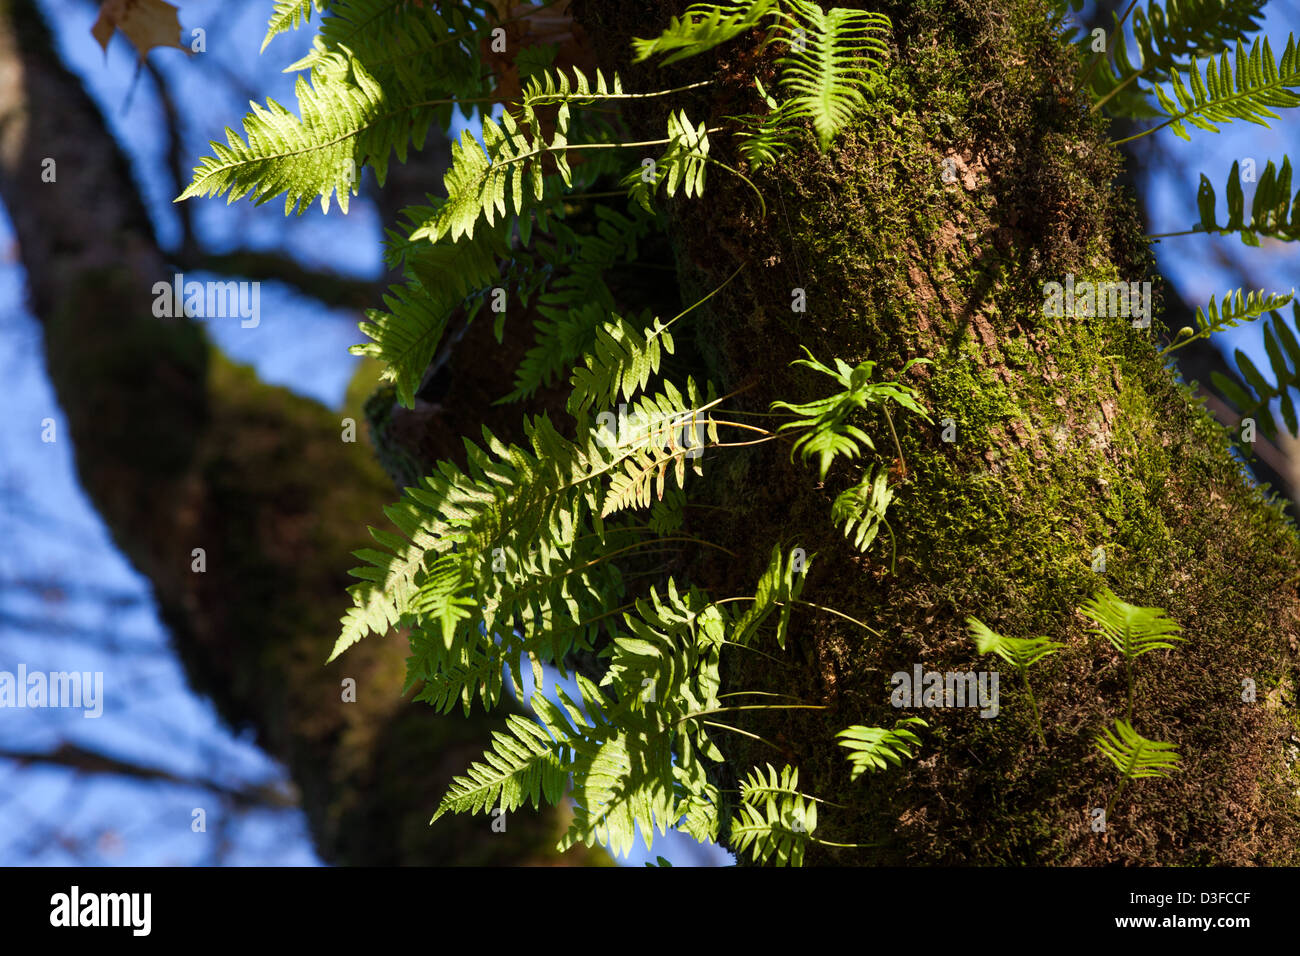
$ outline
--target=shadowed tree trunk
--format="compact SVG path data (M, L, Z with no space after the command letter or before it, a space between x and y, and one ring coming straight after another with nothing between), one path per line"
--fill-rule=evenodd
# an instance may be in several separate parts
M739 278L698 313L699 341L721 393L757 382L733 402L749 410L824 397L827 380L790 366L805 344L818 359L874 360L889 378L912 356L933 361L910 373L936 423L894 416L903 460L894 464L897 570L891 574L887 540L860 557L831 523L831 500L861 474L861 464L835 466L824 484L777 445L709 453L705 467L713 502L732 508L690 528L741 555L739 562L700 555L689 576L716 596L751 593L776 541L815 555L803 596L867 623L878 635L808 607L796 611L785 668L752 654L726 656L725 688L781 692L830 709L772 711L739 724L785 752L735 734L725 739L733 770L784 760L799 766L801 789L847 808L822 808L817 836L843 843L880 843L873 849L811 848L811 863L1297 863L1300 843L1296 758L1297 543L1293 528L1245 482L1221 429L1155 359L1160 296L1150 331L1117 317L1045 317L1044 282L1155 279L1132 201L1112 186L1120 159L1075 87L1077 55L1053 34L1040 1L925 0L867 5L843 0L837 5L878 9L893 17L895 54L865 116L825 155L810 144L753 178L767 200L764 219L747 185L713 168L704 199L669 204L685 302L746 266ZM1176 743L1183 763L1171 779L1131 782L1114 805L1104 834L1090 824L1120 783L1117 771L1093 746L1092 737L1126 711L1124 663L1075 610L1103 584L1132 604L1164 607L1185 629L1187 644L1137 660L1134 726L1147 737ZM756 45L742 41L665 69L628 63L631 37L655 35L685 4L575 0L574 9L606 72L619 68L629 89L661 89L711 77L716 83L685 107L697 124L751 109ZM971 614L1009 637L1049 636L1067 647L1032 670L1048 746L1038 744L1023 688L1004 667L999 716L984 720L975 709L896 710L889 702L893 672L995 670L994 658L977 658L964 621ZM887 726L908 713L930 721L918 760L853 783L835 733L852 724ZM631 114L633 139L663 136L663 105ZM882 450L893 446L883 417L869 425ZM807 314L791 312L794 289L807 291ZM1246 678L1258 684L1256 702L1242 702ZM720 136L711 154L737 164ZM948 155L957 181L941 176Z
M0 191L17 233L33 310L43 324L49 374L67 417L81 480L124 554L147 578L194 688L210 696L231 725L255 727L260 745L286 763L299 789L318 853L329 862L356 864L553 862L563 814L519 815L499 834L489 824L427 823L450 779L483 751L496 718L442 717L401 697L407 647L400 635L370 642L329 667L323 666L345 606L350 554L395 492L364 443L345 444L339 414L259 380L209 347L200 328L188 320L154 319L152 287L177 271L158 247L124 159L78 80L60 65L35 3L0 1ZM356 703L343 702L343 679L356 681ZM41 180L46 158L57 162L57 181ZM196 548L204 548L205 572L192 571Z

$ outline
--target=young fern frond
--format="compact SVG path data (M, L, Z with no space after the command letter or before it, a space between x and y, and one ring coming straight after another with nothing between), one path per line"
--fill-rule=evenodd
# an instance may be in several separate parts
M909 716L896 721L893 729L877 728L854 725L836 734L839 744L849 751L847 756L851 766L851 780L855 781L867 771L883 771L890 765L901 766L903 758L914 758L912 748L921 746L921 740L909 727L929 727L923 719Z
M1249 292L1244 298L1240 288L1234 292L1226 292L1221 310L1213 295L1205 311L1198 305L1195 316L1195 326L1190 335L1180 336L1176 342L1160 352L1160 358L1199 339L1204 339L1227 328L1235 328L1239 323L1252 321L1285 305L1293 299L1294 293L1265 295L1264 290Z
M991 653L1010 664L1021 674L1031 706L1036 732L1043 747L1047 746L1038 706L1028 678L1028 668L1046 657L1063 649L1064 645L1042 636L1030 638L1010 638L993 631L984 623L973 617L968 617L966 621L976 644L977 652L982 655Z
M1109 588L1103 588L1079 609L1082 614L1097 624L1090 632L1103 636L1129 661L1155 650L1176 648L1171 641L1182 642L1187 640L1180 636L1181 626L1169 618L1163 609L1139 607L1120 600Z
M855 412L866 408L868 404L882 404L891 400L926 419L930 420L916 398L912 387L896 382L871 383L870 379L876 363L866 360L853 369L840 359L836 359L836 370L822 364L804 347L809 359L798 359L793 364L804 366L836 380L844 388L840 393L812 402L797 405L781 401L772 403L772 410L783 409L800 416L796 421L783 424L778 431L806 430L795 442L792 451L806 460L815 456L819 457L819 477L824 480L831 464L836 457L854 458L861 454L862 446L873 451L875 446L870 436L846 420ZM900 377L914 365L929 363L928 359L911 359L903 366Z
M1264 330L1265 347L1275 382L1269 382L1245 353L1238 348L1233 355L1242 379L1240 383L1217 372L1212 372L1211 380L1215 388L1237 408L1243 418L1257 421L1262 431L1271 439L1277 438L1278 430L1270 405L1274 399L1279 401L1284 423L1292 436L1300 432L1292 389L1300 390L1300 342L1279 313L1272 313L1272 323L1265 323ZM1294 323L1300 324L1300 304L1293 302Z
M993 631L976 618L968 617L967 622L976 645L978 653L982 655L992 653L1018 670L1023 671L1044 658L1063 649L1064 645L1044 637L1024 638L1015 638L1005 637Z
M682 109L669 114L667 125L667 149L657 161L646 160L642 167L634 170L623 179L621 185L628 190L629 196L648 212L653 209L652 202L662 185L669 198L675 197L680 187L687 198L703 196L710 146L706 124L693 125Z
M1294 36L1290 36L1280 61L1275 62L1268 39L1255 40L1248 55L1243 43L1239 40L1236 47L1236 75L1234 83L1233 62L1226 50L1220 56L1217 70L1213 58L1207 58L1204 80L1198 62L1192 61L1187 71L1190 92L1176 71L1172 75L1173 99L1157 84L1153 92L1168 120L1161 125L1115 142L1119 145L1169 126L1179 138L1190 141L1186 123L1211 132L1220 132L1215 124L1243 120L1267 127L1266 118L1279 118L1270 108L1290 108L1300 105L1300 94L1292 89L1300 86L1300 56L1297 52Z
M1117 719L1113 729L1107 727L1096 739L1096 746L1119 770L1125 780L1155 777L1166 777L1178 766L1179 760L1175 744L1147 739L1136 732L1127 721Z
M1148 739L1139 734L1128 721L1117 719L1113 729L1107 728L1095 738L1095 747L1117 767L1121 774L1120 784L1112 795L1104 811L1104 818L1108 818L1113 807L1124 787L1130 780L1157 777L1168 777L1170 773L1178 769L1180 757L1174 744Z

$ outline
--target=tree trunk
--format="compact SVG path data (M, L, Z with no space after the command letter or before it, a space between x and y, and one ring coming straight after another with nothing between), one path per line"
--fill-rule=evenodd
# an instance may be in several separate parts
M60 65L35 3L0 1L0 191L17 233L34 311L43 322L49 372L72 431L80 479L128 560L151 580L160 611L195 689L210 696L231 725L256 727L259 745L286 763L299 789L317 851L328 862L362 864L555 862L554 844L563 829L561 811L510 819L505 833L494 832L488 820L427 823L450 779L483 752L498 718L440 716L403 698L405 639L372 640L329 667L323 666L348 600L350 556L395 493L364 443L343 443L340 415L258 379L209 348L201 329L187 319L154 319L152 287L176 272L158 247L125 161L79 82ZM57 160L57 181L42 181L45 158ZM356 703L343 701L343 679L356 680ZM205 549L206 571L193 571L195 548Z
M796 611L786 668L752 655L731 654L724 688L787 693L829 710L774 710L739 725L783 750L735 734L726 740L731 770L788 762L799 766L801 790L841 805L821 812L816 837L875 848L812 847L808 863L1296 864L1300 859L1296 756L1297 538L1279 508L1248 486L1221 429L1156 360L1153 335L1122 318L1045 316L1044 282L1154 279L1131 199L1111 187L1120 159L1075 87L1078 56L1051 31L1043 3L912 0L870 5L892 16L895 46L886 82L872 95L867 114L824 155L810 144L752 179L766 198L766 219L746 184L711 167L705 198L673 202L671 229L688 303L743 265L741 276L697 314L698 340L721 392L757 382L732 404L761 412L775 399L800 402L825 396L827 380L789 365L805 345L819 360L874 361L887 379L914 356L932 360L910 374L936 424L894 415L901 449L889 518L898 546L892 573L887 539L860 557L831 523L831 500L861 474L861 463L835 466L823 485L780 444L714 452L706 460L709 500L733 509L691 529L743 556L729 563L701 554L690 576L716 597L750 594L775 542L815 554L803 596L868 624L878 635L809 607ZM1075 610L1103 584L1129 603L1162 607L1185 628L1187 644L1136 661L1133 724L1146 737L1176 743L1183 765L1170 779L1128 783L1099 833L1092 814L1114 796L1120 777L1091 739L1126 711L1127 669ZM752 77L762 56L743 41L665 69L628 63L629 39L656 34L686 4L575 0L575 18L598 43L601 69L621 71L628 88L656 90L711 76L716 83L684 107L696 124L752 109ZM1048 745L1038 744L1024 687L1003 667L999 717L983 720L975 709L896 710L889 699L894 672L994 670L993 658L978 658L964 622L970 614L1009 637L1048 636L1067 645L1030 672ZM853 782L834 733L852 724L887 726L908 713L930 722L918 760ZM662 137L665 114L647 109L632 116L634 138ZM886 421L869 424L882 452L893 447ZM807 314L791 312L794 289L807 291ZM737 165L721 136L711 154ZM1257 683L1256 702L1242 702L1245 679ZM948 155L958 181L941 176Z

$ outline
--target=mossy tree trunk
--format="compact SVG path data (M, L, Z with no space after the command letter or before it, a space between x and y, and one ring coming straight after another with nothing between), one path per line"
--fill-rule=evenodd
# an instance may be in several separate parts
M884 10L894 20L894 56L866 115L824 155L810 143L755 179L769 211L760 219L750 187L712 168L706 198L670 207L685 303L745 265L742 275L701 312L699 342L722 392L750 385L735 403L760 412L773 400L808 401L827 394L826 380L789 365L806 345L818 359L874 360L887 378L914 356L933 362L910 373L936 423L894 414L903 460L894 464L897 570L891 573L887 539L860 557L831 523L831 500L860 476L862 463L835 466L824 484L777 446L709 454L711 502L729 507L690 529L741 555L739 562L699 556L690 576L716 596L750 594L775 542L816 554L803 596L869 624L879 636L814 609L797 610L785 668L753 655L732 655L725 687L792 694L827 711L775 711L740 725L783 751L738 735L726 738L733 769L786 761L799 766L801 789L847 808L823 808L817 836L840 843L881 843L871 850L813 849L809 863L1282 863L1300 860L1300 777L1296 772L1297 542L1293 527L1245 481L1221 429L1155 359L1154 327L1136 330L1126 318L1044 316L1044 282L1155 279L1131 199L1112 187L1120 158L1074 88L1078 55L1053 34L1042 2L950 0L863 4L839 0L836 5ZM1111 811L1106 832L1094 832L1092 809L1106 806L1120 779L1091 738L1126 712L1127 670L1075 609L1103 584L1131 603L1165 608L1185 629L1187 644L1136 662L1134 726L1147 737L1175 742L1183 765L1171 779L1131 782ZM574 11L606 70L620 69L629 87L664 88L711 76L715 85L685 107L694 123L752 109L752 77L765 58L743 42L663 70L627 62L630 38L653 35L686 4L577 0ZM1048 746L1038 744L1023 686L1003 672L1000 715L984 720L975 709L896 710L889 702L893 672L995 670L992 658L977 658L964 621L971 614L1008 636L1047 635L1067 646L1032 671ZM853 783L833 734L852 724L888 726L907 713L930 721L918 760ZM663 113L636 114L636 138L662 136ZM881 450L893 448L885 420L869 423ZM806 290L807 314L791 312L794 289ZM1257 701L1243 702L1244 680L1256 682ZM736 164L719 136L712 155Z
M350 554L396 492L363 442L345 444L340 415L258 379L212 350L194 322L153 317L153 285L177 271L159 249L123 157L77 79L61 66L34 2L0 1L0 190L18 237L33 310L42 321L50 376L69 424L81 481L126 556L149 581L193 687L209 696L232 726L256 728L259 744L286 764L299 790L317 850L326 861L352 864L553 863L563 814L520 815L496 833L489 820L428 822L450 779L483 751L498 718L440 717L402 697L407 643L399 636L368 642L328 668L324 664L348 600ZM41 179L47 157L57 161L55 182ZM356 680L355 702L344 701L343 679ZM192 550L204 548L205 572L195 572Z

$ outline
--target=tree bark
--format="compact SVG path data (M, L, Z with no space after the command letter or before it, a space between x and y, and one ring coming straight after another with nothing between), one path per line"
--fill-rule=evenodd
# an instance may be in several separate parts
M877 377L891 377L913 356L933 361L910 374L936 424L895 414L901 453L889 520L897 540L897 569L891 573L888 540L859 556L831 523L831 500L861 474L862 463L835 466L824 483L777 445L709 454L704 499L728 508L691 529L743 556L736 562L699 555L690 577L717 597L750 594L775 542L815 554L803 596L868 624L878 635L808 607L796 611L785 668L739 652L727 657L726 688L786 693L829 709L772 711L737 725L783 750L735 734L725 742L732 772L783 760L799 766L801 789L845 808L823 808L816 837L875 848L839 849L813 844L808 863L1295 864L1300 858L1296 755L1297 541L1293 526L1245 482L1221 429L1155 358L1160 308L1149 331L1116 317L1048 318L1043 308L1046 281L1155 279L1131 199L1112 187L1120 159L1075 87L1078 55L1054 34L1040 1L912 0L871 4L894 20L894 56L863 117L824 155L810 143L752 178L767 200L763 219L747 185L711 167L705 199L671 202L671 226L687 302L744 265L742 275L696 315L699 345L722 392L757 382L733 403L750 411L824 397L828 380L790 366L804 345L820 360L877 361ZM696 123L756 109L752 79L770 58L743 41L667 68L629 64L629 39L656 34L686 4L576 0L574 10L605 71L620 70L629 89L661 89L711 77L715 84L693 100L673 100ZM1183 765L1170 779L1128 783L1100 833L1092 825L1119 786L1119 773L1094 747L1093 736L1126 712L1127 668L1075 610L1103 584L1132 604L1163 607L1185 628L1186 644L1136 661L1134 726L1147 737L1176 743ZM889 678L894 672L996 670L994 659L977 657L964 620L972 614L1008 637L1048 636L1066 646L1030 672L1048 746L1038 744L1024 688L1003 667L1000 716L983 720L975 709L894 709ZM929 721L919 759L852 783L834 733L854 723L886 727L905 714ZM634 139L663 136L665 114L647 108L632 115ZM870 419L880 449L893 447L884 418ZM795 288L807 291L807 314L790 311ZM720 136L711 155L739 164ZM1245 679L1257 682L1256 702L1242 702ZM957 182L940 175L951 155Z
M323 665L346 605L350 551L366 541L365 523L376 521L395 493L366 447L343 442L340 416L281 388L269 387L210 348L201 329L189 320L152 317L153 285L177 271L160 251L122 155L81 85L59 62L35 3L4 0L0 4L0 191L17 233L33 310L43 323L49 373L69 423L81 480L125 555L152 583L157 604L194 687L211 698L231 725L255 727L259 744L286 763L299 789L317 851L328 863L367 864L555 862L554 843L563 829L562 811L510 819L505 833L493 832L490 820L427 823L450 779L480 755L499 719L482 715L441 717L403 698L405 640L398 636L368 641L328 668ZM356 703L343 702L343 679L356 680ZM42 181L45 158L57 161L57 181ZM193 571L194 548L205 548L206 572Z

